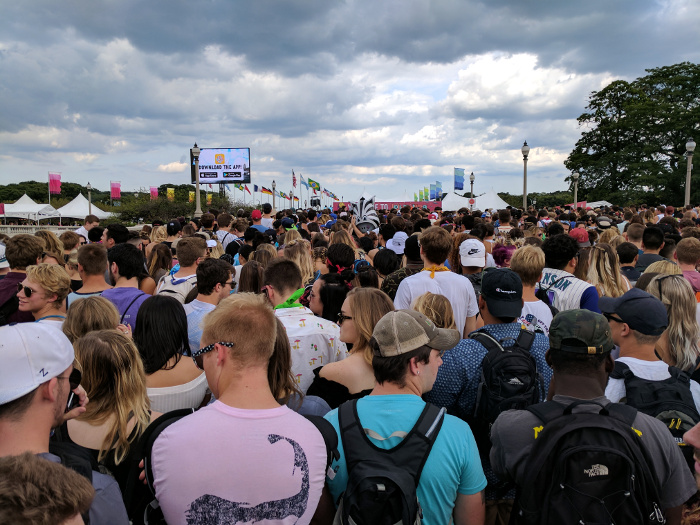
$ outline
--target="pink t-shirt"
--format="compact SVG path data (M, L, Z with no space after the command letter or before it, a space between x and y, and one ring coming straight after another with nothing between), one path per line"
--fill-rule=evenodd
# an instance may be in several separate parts
M308 524L316 510L325 481L326 449L322 436L312 423L285 406L263 410L237 409L218 401L169 426L159 437L153 447L152 460L156 495L168 524L194 525L219 522L212 516L226 516L225 523L286 524Z
M689 281L692 287L694 292L700 291L700 272L693 270L687 270L682 272L684 277Z

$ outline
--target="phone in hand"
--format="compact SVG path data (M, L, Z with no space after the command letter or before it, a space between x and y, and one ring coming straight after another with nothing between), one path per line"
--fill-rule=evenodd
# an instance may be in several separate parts
M67 413L78 406L79 406L80 402L80 400L79 396L72 391L71 391L69 395L65 411Z

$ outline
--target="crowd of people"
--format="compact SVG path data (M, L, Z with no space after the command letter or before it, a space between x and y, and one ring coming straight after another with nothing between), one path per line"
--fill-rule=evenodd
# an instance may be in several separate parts
M177 524L248 523L409 523L419 513L424 524L591 523L699 523L700 498L693 474L700 475L700 209L658 206L480 211L404 208L380 212L376 229L358 228L362 219L347 210L275 210L268 204L232 215L211 210L198 219L172 218L136 229L88 215L82 228L57 235L48 230L0 238L0 521L4 523Z

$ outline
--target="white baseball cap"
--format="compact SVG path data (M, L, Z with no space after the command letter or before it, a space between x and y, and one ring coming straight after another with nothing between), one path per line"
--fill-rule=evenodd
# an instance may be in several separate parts
M64 372L74 362L74 349L67 337L57 328L38 323L19 323L0 328L0 405L13 401L32 391L42 384Z
M484 244L477 239L467 239L460 244L459 251L462 266L484 267L486 263L486 252Z

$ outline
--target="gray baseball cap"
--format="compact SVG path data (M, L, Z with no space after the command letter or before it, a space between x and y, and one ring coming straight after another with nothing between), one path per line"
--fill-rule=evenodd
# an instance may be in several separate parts
M430 319L416 311L407 309L389 312L378 321L373 332L373 337L377 344L374 348L374 354L383 357L392 357L407 353L425 346L438 350L448 350L454 348L460 340L459 330L438 328Z

